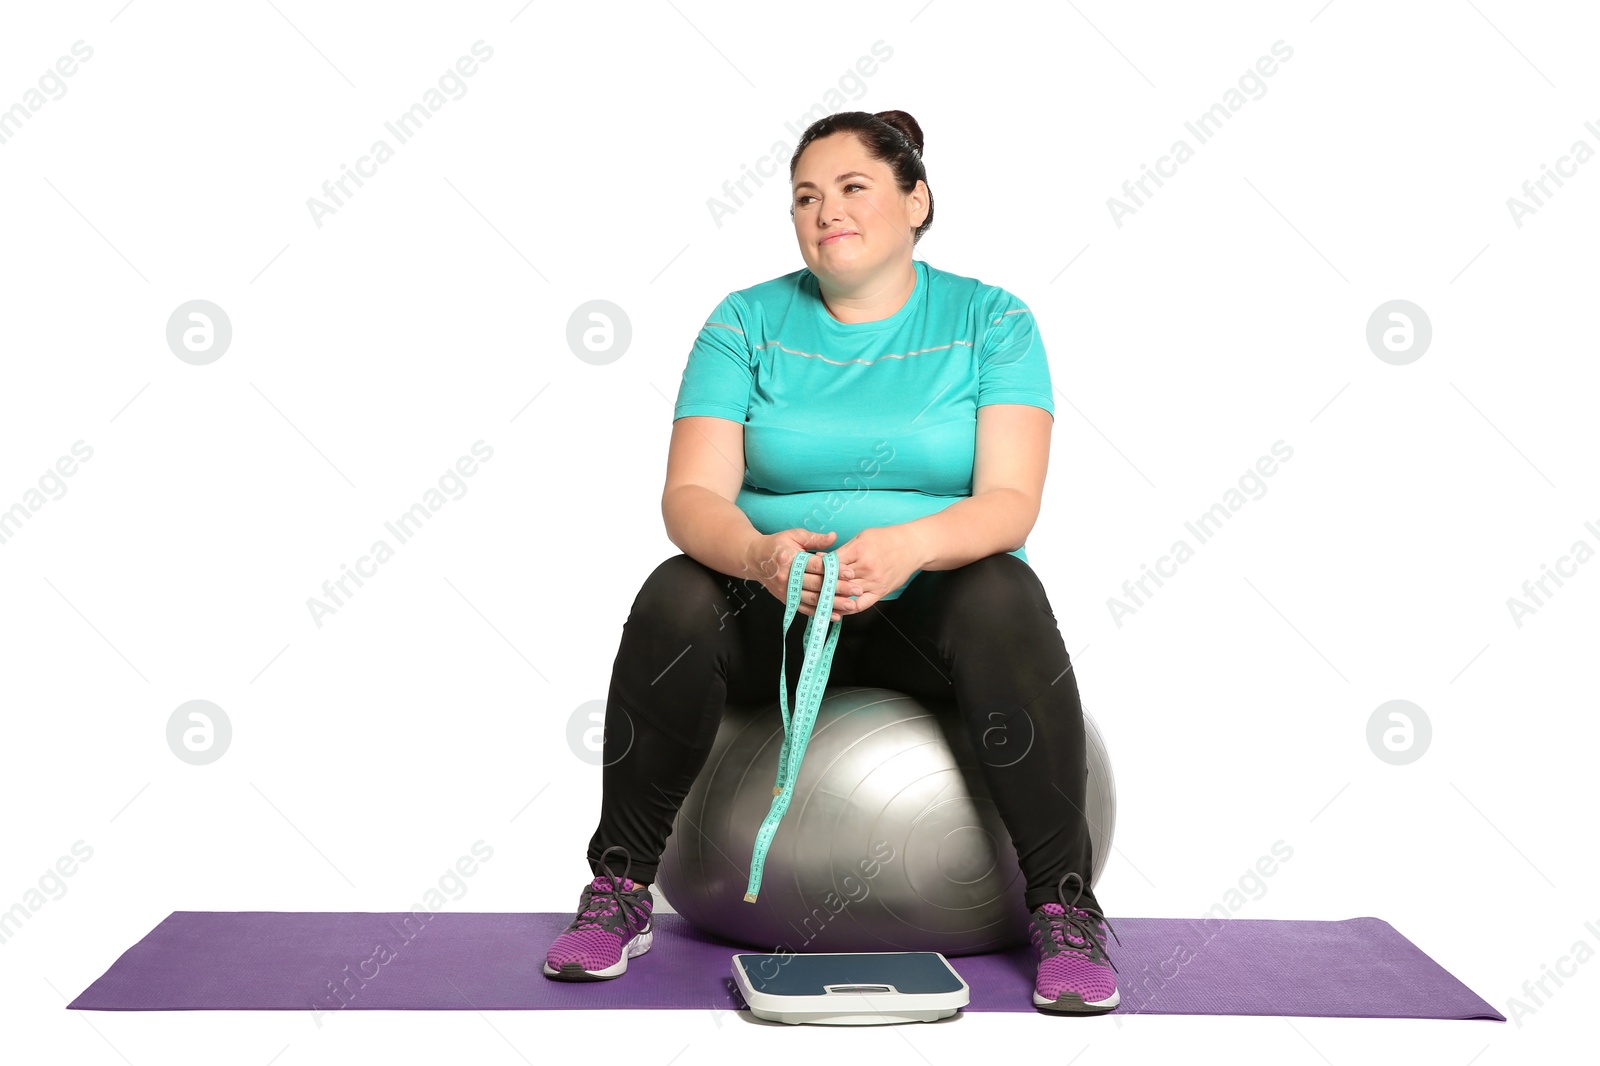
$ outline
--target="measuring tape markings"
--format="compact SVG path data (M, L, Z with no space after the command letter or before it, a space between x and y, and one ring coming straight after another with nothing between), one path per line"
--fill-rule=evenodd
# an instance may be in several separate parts
M753 850L751 870L744 902L756 902L766 857L780 822L789 805L807 745L814 727L842 625L842 619L829 624L822 620L822 603L832 604L837 586L838 560L834 553L823 553L823 573L816 611L808 618L804 635L804 659L797 685L795 708L792 722L788 706L786 674L787 656L787 634L800 605L805 571L811 552L801 551L792 559L783 624L784 648L780 679L780 708L785 736L779 755L777 776L771 806L758 832Z

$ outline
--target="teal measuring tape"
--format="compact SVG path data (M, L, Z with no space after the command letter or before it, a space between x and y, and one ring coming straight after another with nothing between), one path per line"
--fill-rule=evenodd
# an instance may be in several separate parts
M788 709L786 671L787 659L787 635L800 604L804 575L811 553L801 551L792 560L783 625L784 643L783 665L780 670L780 706L785 734L771 806L758 832L754 846L749 880L744 902L756 902L766 857L780 822L789 805L804 754L814 727L843 620L828 624L826 617L831 614L838 578L838 560L834 553L823 553L823 573L816 611L808 618L804 636L805 646L804 659L797 686L793 720Z

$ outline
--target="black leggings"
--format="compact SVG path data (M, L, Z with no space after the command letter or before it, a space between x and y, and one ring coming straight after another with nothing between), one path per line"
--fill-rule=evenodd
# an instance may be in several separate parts
M996 810L1010 834L1026 884L1027 908L1058 900L1057 883L1069 870L1079 873L1086 888L1077 905L1100 908L1088 884L1093 856L1084 809L1087 780L1085 734L1075 674L1044 590L1031 565L1001 552L956 569L921 572L896 599L878 601L859 615L844 614L827 684L879 686L959 709ZM603 850L616 844L628 848L634 880L651 884L680 806L709 756L726 704L775 704L784 604L758 583L720 574L684 553L661 562L641 587L626 621L609 688L600 821L588 847L589 866L598 877ZM804 655L805 614L797 613L788 631L787 683L791 709ZM1065 898L1072 903L1077 884L1069 880Z

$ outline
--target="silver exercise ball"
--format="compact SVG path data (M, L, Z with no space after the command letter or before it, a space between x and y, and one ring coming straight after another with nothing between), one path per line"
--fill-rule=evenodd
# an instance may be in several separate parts
M709 758L681 807L658 868L656 886L673 909L704 934L762 950L800 953L929 950L955 956L1010 949L1027 943L1030 914L1024 902L1025 883L1007 830L994 807L954 703L931 708L902 693L878 687L827 686L790 803L770 845L756 902L744 902L755 838L772 802L783 729L778 704L727 707ZM1091 886L1098 880L1110 848L1114 826L1115 786L1102 737L1086 711L1087 819L1092 843ZM987 762L1002 767L1025 754L1032 735L985 740ZM1053 790L1038 801L1065 812L1067 801Z

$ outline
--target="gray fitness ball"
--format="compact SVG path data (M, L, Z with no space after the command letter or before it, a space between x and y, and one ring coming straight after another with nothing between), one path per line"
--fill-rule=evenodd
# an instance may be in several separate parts
M788 808L769 849L756 902L744 902L755 838L772 802L783 729L778 705L727 707L712 751L677 815L657 872L656 887L674 910L706 935L767 951L800 953L929 950L955 956L1009 949L1028 943L1029 915L1015 850L984 785L981 768L951 703L933 710L903 693L876 687L829 686L823 699ZM1087 815L1094 854L1090 885L1097 882L1110 848L1114 826L1115 786L1102 737L1086 711ZM1067 805L1054 793L1039 800Z

